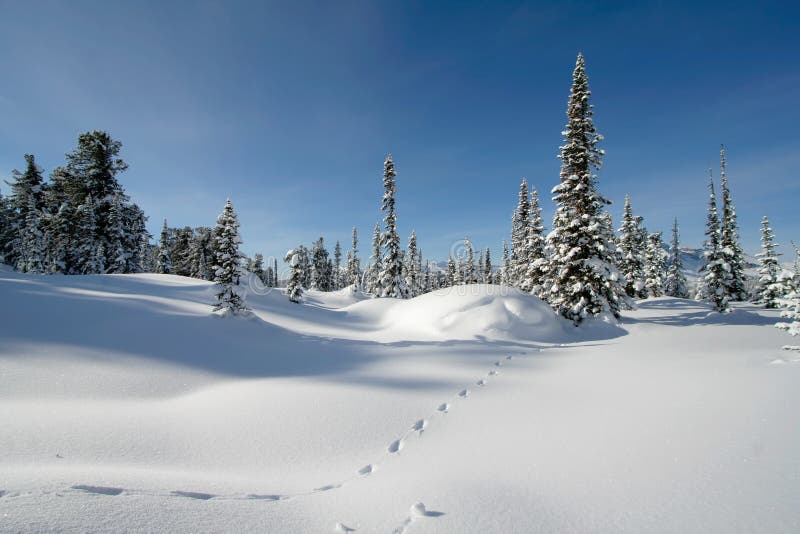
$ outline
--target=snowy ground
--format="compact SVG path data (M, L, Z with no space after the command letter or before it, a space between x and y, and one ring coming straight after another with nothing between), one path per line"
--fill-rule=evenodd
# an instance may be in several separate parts
M305 306L292 305L279 292L249 298L257 316L248 320L216 318L209 313L213 296L209 284L179 277L154 275L63 277L34 277L0 271L0 531L341 532L671 532L800 532L800 362L795 354L779 350L790 338L772 327L777 314L743 306L723 317L696 303L666 298L646 301L618 327L601 323L579 330L557 319L537 299L512 291L502 295L487 286L427 295L410 301L356 300L346 294L311 294Z

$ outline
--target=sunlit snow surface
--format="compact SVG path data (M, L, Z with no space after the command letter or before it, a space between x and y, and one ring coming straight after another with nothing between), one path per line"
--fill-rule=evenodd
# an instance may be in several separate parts
M0 531L337 532L800 532L800 354L780 350L791 339L773 327L777 314L742 304L730 315L719 315L694 302L665 298L644 301L617 326L598 321L579 329L553 316L546 304L516 291L486 285L444 290L407 301L359 299L344 291L328 294L309 292L303 305L291 304L281 292L248 296L253 318L220 318L211 314L213 288L205 282L165 275L35 277L1 271L0 286Z

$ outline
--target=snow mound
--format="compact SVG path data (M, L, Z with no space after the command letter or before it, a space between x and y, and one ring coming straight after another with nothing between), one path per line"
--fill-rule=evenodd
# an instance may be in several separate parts
M453 340L486 339L539 341L556 341L575 336L573 324L556 315L546 302L512 287L483 284L475 284L442 289L408 300L386 299L373 299L356 303L346 308L347 313L362 323L372 323L384 340Z

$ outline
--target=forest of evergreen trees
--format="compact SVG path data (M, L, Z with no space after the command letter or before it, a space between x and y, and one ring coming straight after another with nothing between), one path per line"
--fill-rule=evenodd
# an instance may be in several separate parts
M691 292L683 271L677 219L673 224L669 247L664 246L662 232L648 232L643 217L634 213L630 197L626 195L621 225L615 232L607 201L598 191L596 171L600 168L604 152L598 146L602 138L595 129L584 58L579 54L574 71L561 156L560 182L551 190L556 208L550 232L545 229L537 190L523 178L513 216L509 242L503 241L500 265L493 266L489 248L475 250L468 237L451 253L445 270L424 259L413 230L403 250L397 228L395 164L390 154L384 162L383 225L374 226L369 261L362 267L357 229L353 227L351 243L345 254L337 241L330 255L322 236L308 248L300 244L283 257L288 273L281 280L276 259L265 264L261 253L247 259L240 251L239 222L229 199L215 227L169 227L165 219L157 244L152 244L143 211L127 196L117 177L128 168L119 155L122 144L100 130L79 135L77 147L66 155L66 164L53 170L47 182L33 155L25 155L25 171L12 173L9 196L0 197L0 250L3 262L22 272L38 274L85 274L153 272L193 277L216 282L219 286L217 308L233 314L246 310L245 293L239 281L245 272L253 273L264 287L285 286L289 300L301 303L304 290L335 291L343 288L375 297L410 298L445 287L477 283L513 286L545 300L557 312L577 324L586 318L608 313L619 318L620 310L633 308L633 300L664 295L708 301L720 312L728 312L730 303L750 299L769 308L783 307L785 316L794 321L783 325L795 336L799 331L800 260L792 273L780 267L772 230L764 216L758 278L748 285L743 251L740 245L736 212L726 173L725 149L721 148L720 200L710 176L703 265L697 287Z

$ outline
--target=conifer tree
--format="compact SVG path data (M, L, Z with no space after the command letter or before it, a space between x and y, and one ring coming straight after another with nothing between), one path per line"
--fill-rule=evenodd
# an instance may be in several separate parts
M608 241L602 218L604 208L609 202L597 192L597 179L592 170L600 168L603 152L597 145L602 138L596 131L593 123L589 89L583 56L579 54L574 72L567 113L568 123L564 133L565 143L561 148L561 183L552 190L557 204L552 230L547 239L550 256L545 295L553 308L563 316L573 321L576 325L588 317L609 313L619 318L620 310L627 299L613 260L614 248Z
M321 237L313 244L311 253L312 257L311 274L311 288L323 291L329 291L331 288L331 280L329 262L329 255L324 246L324 239Z
M729 269L729 275L726 279L726 290L728 297L731 301L744 301L747 297L747 291L744 270L744 254L739 241L738 226L736 212L728 184L726 169L725 148L721 146L720 156L721 160L722 219L721 224L721 236L720 240L722 256Z
M348 261L347 284L351 286L354 294L360 290L360 261L358 257L358 236L357 229L354 225L352 233L352 246L351 250L348 254Z
M781 267L778 259L780 255L776 250L778 244L774 242L774 235L766 215L762 218L761 239L761 253L757 254L760 266L758 272L759 276L754 295L754 301L763 305L767 308L778 308L778 300L791 290L782 283L781 274Z
M236 315L247 311L245 300L245 293L239 284L241 273L241 263L243 255L240 251L241 239L239 233L239 227L238 218L229 199L227 199L225 208L218 218L214 233L215 239L215 250L214 281L217 286L217 301L214 307L215 311L222 311L224 315Z
M290 301L296 303L301 303L303 292L303 285L302 281L303 275L302 260L303 252L293 248L286 253L284 260L289 266L289 277L287 281L287 295Z
M666 254L664 250L661 232L655 232L648 235L645 263L645 287L649 297L659 297L664 295L664 277L666 273Z
M527 269L520 284L522 290L541 296L547 272L547 259L545 253L546 240L544 234L544 228L541 209L536 188L532 186L531 193L529 231L526 245Z
M164 219L164 221L160 237L158 255L156 261L156 272L160 274L172 274L173 268L170 251L169 230L167 224L167 219Z
M458 278L456 264L452 256L449 256L447 266L447 273L446 282L448 287L454 286L458 284Z
M518 205L514 213L512 220L511 247L511 256L510 260L511 264L510 283L520 288L527 274L529 266L528 250L529 240L529 233L531 229L530 212L531 207L528 190L527 179L523 177L520 187L518 198Z
M44 237L42 231L42 223L41 214L36 207L36 202L34 196L28 196L29 205L25 212L25 223L21 232L21 243L17 269L23 272L35 274L41 274L45 272L44 267Z
M248 270L252 273L263 283L267 286L266 273L264 267L264 259L262 253L256 253L252 259L252 263L248 266Z
M502 262L500 274L500 283L503 285L511 285L512 274L512 270L507 243L504 239L502 247Z
M422 286L421 274L418 263L419 255L419 251L417 245L417 236L414 230L409 236L408 253L406 257L405 280L407 286L411 297L415 297L421 294Z
M698 283L696 299L711 302L716 311L723 312L729 311L729 299L727 291L727 283L729 275L729 270L722 252L720 223L714 189L713 179L709 176L709 186L710 196L705 235L707 236L704 246L705 265L702 269L702 275Z
M49 272L53 273L72 274L75 251L73 250L74 228L77 219L77 215L70 200L66 198L58 206L57 211L50 219L48 232L52 235L49 244L49 252L51 260L49 267Z
M471 242L468 237L465 240L465 261L462 269L463 275L462 283L469 284L473 284L477 282L474 258L474 251Z
M367 267L366 286L365 291L374 297L380 296L381 292L380 274L382 270L381 237L380 227L377 222L373 231L371 262Z
M485 283L489 283L489 284L493 283L492 276L492 268L490 250L488 246L485 250L484 273L484 277Z
M74 254L76 259L75 274L95 274L101 271L102 266L98 265L97 256L97 252L100 244L95 240L96 226L96 221L94 209L93 199L88 195L77 210L76 217L76 242L74 246Z
M618 263L620 271L625 279L625 291L629 297L637 298L645 296L644 272L645 262L644 254L647 247L642 246L642 235L646 233L641 224L642 218L634 216L630 200L630 196L626 194L622 223L619 229L620 234L617 247Z
M685 299L689 297L689 293L687 281L683 269L683 265L681 255L679 237L679 229L677 219L675 219L673 226L666 277L664 285L664 293L668 296Z
M107 272L114 273L125 273L128 265L128 254L125 245L126 232L122 202L119 194L115 194L109 211L108 238L109 246Z
M395 207L396 184L395 180L396 174L391 154L389 154L384 163L384 192L381 210L385 213L384 220L386 228L381 237L381 247L385 252L383 257L379 276L380 284L380 297L400 298L404 299L409 297L409 291L402 274L402 254L399 235L397 231L397 221Z
M338 239L335 244L334 251L333 273L332 280L332 290L339 290L343 286L342 281L342 252L340 244Z

